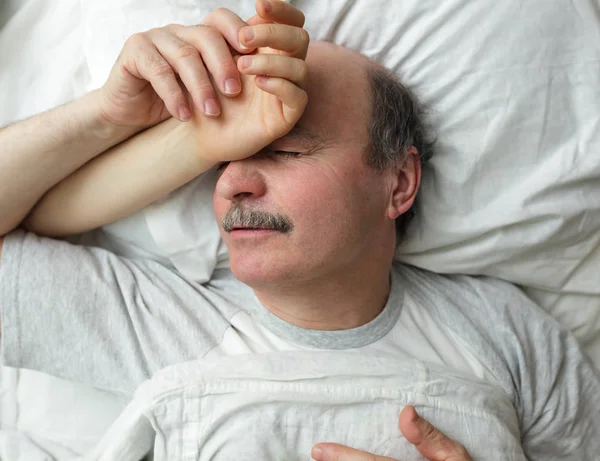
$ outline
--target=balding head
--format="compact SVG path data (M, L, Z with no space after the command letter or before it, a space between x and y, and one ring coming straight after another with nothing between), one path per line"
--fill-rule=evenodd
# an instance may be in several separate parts
M307 91L310 99L299 125L318 134L329 142L342 138L362 150L367 148L369 141L369 133L368 129L371 113L371 100L367 69L370 64L369 60L360 54L339 46L326 42L311 42L307 57L309 73Z
M310 44L307 60L309 67L309 82L308 87L309 103L302 122L325 138L343 138L362 152L366 164L380 171L403 164L407 158L409 150L414 146L422 163L430 160L433 145L424 118L424 110L415 95L399 81L397 77L380 64L355 51L327 42L315 41ZM395 222L399 237L404 237L412 212L401 215Z

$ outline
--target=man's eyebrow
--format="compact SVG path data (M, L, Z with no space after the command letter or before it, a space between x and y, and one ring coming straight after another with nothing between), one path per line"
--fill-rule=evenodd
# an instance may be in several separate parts
M297 125L296 125L285 135L282 138L292 139L309 143L311 145L321 145L325 144L324 139L320 136Z

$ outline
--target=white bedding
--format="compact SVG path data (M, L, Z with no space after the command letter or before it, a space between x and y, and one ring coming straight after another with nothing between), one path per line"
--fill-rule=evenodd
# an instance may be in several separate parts
M433 109L432 120L439 136L438 151L430 168L425 170L418 212L410 237L398 254L399 259L439 272L460 272L495 275L523 285L527 293L578 336L591 358L600 366L600 7L597 0L573 0L568 2L467 0L358 0L331 0L326 2L292 1L305 10L312 38L325 38L358 49L400 72L403 81L414 88ZM0 39L0 126L70 100L103 82L126 37L131 33L171 22L196 23L216 5L230 7L246 17L252 13L253 2L238 0L60 0L21 0L2 4ZM4 370L0 395L0 458L37 460L45 450L62 460L88 449L122 406L122 399L31 372ZM2 451L15 444L32 448L17 458Z

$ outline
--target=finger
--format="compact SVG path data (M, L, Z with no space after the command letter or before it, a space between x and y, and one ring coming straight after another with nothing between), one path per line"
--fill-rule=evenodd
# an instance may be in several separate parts
M258 88L277 97L282 102L282 111L284 119L290 124L294 124L298 121L305 109L308 99L307 93L305 91L289 81L281 78L262 76L255 77L255 83Z
M423 418L419 416L413 406L406 406L402 411L400 415L399 426L402 433L406 439L416 447L423 456L431 461L471 461L471 458L466 450L462 445L448 437Z
M264 24L269 23L272 21L268 21L262 18L258 15L254 15L246 21L246 24L249 26L253 26L259 24Z
M271 22L289 25L299 27L303 27L305 22L305 17L302 11L290 4L279 0L257 0L256 5L257 14L248 20L246 24L251 25Z
M321 443L314 446L311 452L311 457L317 461L396 461L391 458L380 456L341 445L332 443Z
M148 81L162 101L171 115L183 121L190 120L191 112L186 98L177 80L175 72L171 66L161 54L147 35L143 34L135 34L127 40L124 49L131 50L122 56L125 69L134 77Z
M205 115L210 117L214 117L220 115L220 107L212 83L199 52L193 45L182 40L170 30L170 31L165 28L153 30L151 37L155 45L161 54L178 74L181 81L190 95L197 108Z
M306 62L300 59L274 54L257 54L255 55L241 56L237 61L238 68L243 74L250 75L266 75L272 77L278 77L290 81L303 89L306 83L308 70Z
M240 43L239 38L239 33L240 29L248 25L237 14L225 8L218 8L203 20L202 24L208 26L213 27L219 31L225 39L234 49L240 53L247 53L253 51L255 48L249 48Z
M195 26L191 28L184 28L178 32L178 36L183 40L191 44L199 51L205 66L212 76L221 93L227 96L236 96L241 90L241 85L239 73L228 45L224 38L218 30L212 27L202 26Z
M310 39L307 30L296 27L283 24L270 24L259 24L242 28L239 35L240 42L245 46L250 47L268 47L285 52L291 56L303 59L305 59Z

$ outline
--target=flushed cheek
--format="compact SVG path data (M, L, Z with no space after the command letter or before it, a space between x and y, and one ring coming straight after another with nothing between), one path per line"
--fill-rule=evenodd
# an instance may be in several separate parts
M351 203L353 199L353 192L347 188L332 188L330 184L320 184L313 181L311 188L300 193L296 193L285 203L285 207L289 212L295 228L292 238L293 243L306 251L310 248L329 247L345 244L350 234L354 233L357 223L356 204Z

